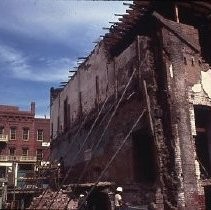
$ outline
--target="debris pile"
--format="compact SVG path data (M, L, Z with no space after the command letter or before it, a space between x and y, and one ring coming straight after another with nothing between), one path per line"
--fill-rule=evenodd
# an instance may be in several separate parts
M78 199L75 199L68 195L66 191L64 190L60 190L57 194L57 191L53 191L49 189L47 191L37 197L34 197L32 202L29 208L27 209L64 209L68 210L70 209L74 209L76 210L78 206Z

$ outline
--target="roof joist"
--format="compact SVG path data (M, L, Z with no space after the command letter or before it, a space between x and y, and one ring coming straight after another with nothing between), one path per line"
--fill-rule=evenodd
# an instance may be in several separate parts
M127 11L126 9L126 14L115 14L115 16L119 16L118 21L119 22L111 22L109 23L114 24L109 28L104 28L110 31L104 36L104 40L105 42L108 46L107 47L113 50L114 49L120 45L122 40L137 26L142 21L146 20L141 18L145 16L145 15L153 13L159 5L156 4L156 1L147 1L149 0L144 1L134 0L133 3L122 3L128 7ZM197 12L202 13L209 18L211 13L211 4L209 3L197 1L189 2L177 1L175 2L178 6L182 6L188 8L192 8ZM155 17L155 12L154 15Z

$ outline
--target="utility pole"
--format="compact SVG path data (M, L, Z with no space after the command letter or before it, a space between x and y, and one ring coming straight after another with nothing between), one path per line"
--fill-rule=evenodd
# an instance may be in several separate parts
M15 160L13 160L13 198L12 205L12 209L15 209L15 169L16 165L15 164Z

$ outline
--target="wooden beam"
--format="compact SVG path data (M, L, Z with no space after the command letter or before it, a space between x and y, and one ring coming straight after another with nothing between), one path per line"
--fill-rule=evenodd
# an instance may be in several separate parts
M87 57L78 57L79 60L83 59L87 59Z
M127 3L123 2L123 5L128 6L134 6L134 4Z
M113 40L111 39L116 40L121 40L121 37L111 36L105 36L105 39Z
M149 123L150 124L150 128L153 135L154 133L154 129L152 117L151 110L150 98L148 94L146 80L143 80L144 95L145 97L147 110Z

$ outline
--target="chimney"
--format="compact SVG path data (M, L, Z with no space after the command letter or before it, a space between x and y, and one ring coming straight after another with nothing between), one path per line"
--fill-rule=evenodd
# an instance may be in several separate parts
M31 102L31 114L35 115L35 102Z

